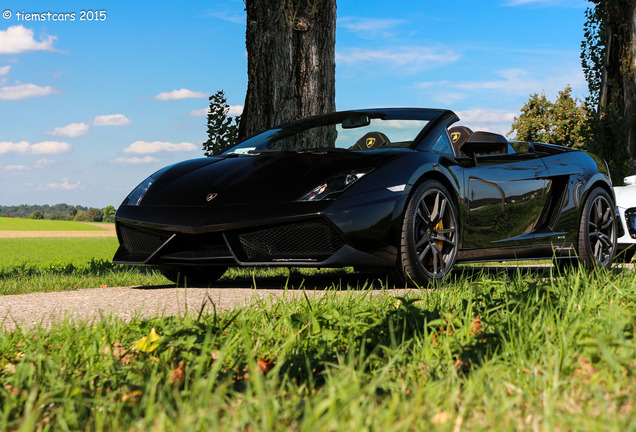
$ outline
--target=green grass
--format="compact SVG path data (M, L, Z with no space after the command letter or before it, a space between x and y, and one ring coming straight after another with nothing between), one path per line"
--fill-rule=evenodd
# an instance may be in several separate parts
M0 239L0 295L19 294L47 291L58 291L82 288L93 288L103 286L123 286L160 285L170 282L154 269L113 265L111 260L118 246L117 238L88 238L34 238Z
M102 231L103 229L99 227L80 222L70 221L42 220L19 218L14 218L0 217L0 231Z
M118 247L118 240L113 237L100 238L90 237L67 237L61 238L0 238L0 269L14 266L47 267L51 265L63 265L72 264L76 266L88 263L91 259L98 260L111 260Z
M20 329L0 336L0 430L222 430L235 431L434 430L571 430L636 431L635 389L636 385L636 277L633 271L558 274L508 273L463 275L441 290L426 290L399 299L387 291L346 290L326 292L323 297L264 301L231 312L126 322L107 317L90 324L61 323L50 329ZM156 342L143 343L154 327L159 337Z

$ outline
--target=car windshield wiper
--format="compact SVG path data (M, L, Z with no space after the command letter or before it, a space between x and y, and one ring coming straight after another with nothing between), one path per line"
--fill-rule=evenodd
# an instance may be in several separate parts
M273 148L275 149L255 149L247 151L247 154L259 154L278 153L296 153L296 151L294 150L279 149Z
M350 150L342 148L330 147L316 147L314 148L308 148L298 149L297 152L300 153L317 153L338 152L340 153L345 152L350 152Z
M318 147L314 148L304 148L292 150L284 149L257 149L249 150L246 154L261 154L274 153L278 154L283 153L293 153L297 154L310 153L316 153L339 152L349 152L349 150L340 148L330 147Z

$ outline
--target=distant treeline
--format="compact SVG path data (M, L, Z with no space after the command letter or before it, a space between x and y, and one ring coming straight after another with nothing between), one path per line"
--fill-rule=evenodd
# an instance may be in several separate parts
M103 209L83 207L78 205L74 206L66 204L44 205L28 205L24 204L17 206L4 206L0 205L0 217L9 217L39 219L62 220L88 221L93 222L114 222L116 209L112 205L108 206Z

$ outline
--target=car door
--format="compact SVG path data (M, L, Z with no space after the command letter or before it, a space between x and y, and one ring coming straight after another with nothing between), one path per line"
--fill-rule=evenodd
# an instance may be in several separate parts
M477 155L470 158L461 158L460 164L464 167L465 194L463 242L463 249L500 248L528 245L533 243L532 231L537 224L546 202L548 170L542 160L532 153L505 154Z

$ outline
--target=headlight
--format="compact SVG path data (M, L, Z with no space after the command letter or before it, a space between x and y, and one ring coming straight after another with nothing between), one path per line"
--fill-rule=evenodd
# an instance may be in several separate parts
M316 201L331 198L335 198L336 195L341 193L369 172L367 171L359 171L336 175L332 177L323 183L317 186L309 192L302 196L298 201Z
M151 186L155 180L153 176L150 176L141 183L129 194L124 203L126 205L135 206L139 206L142 200Z

